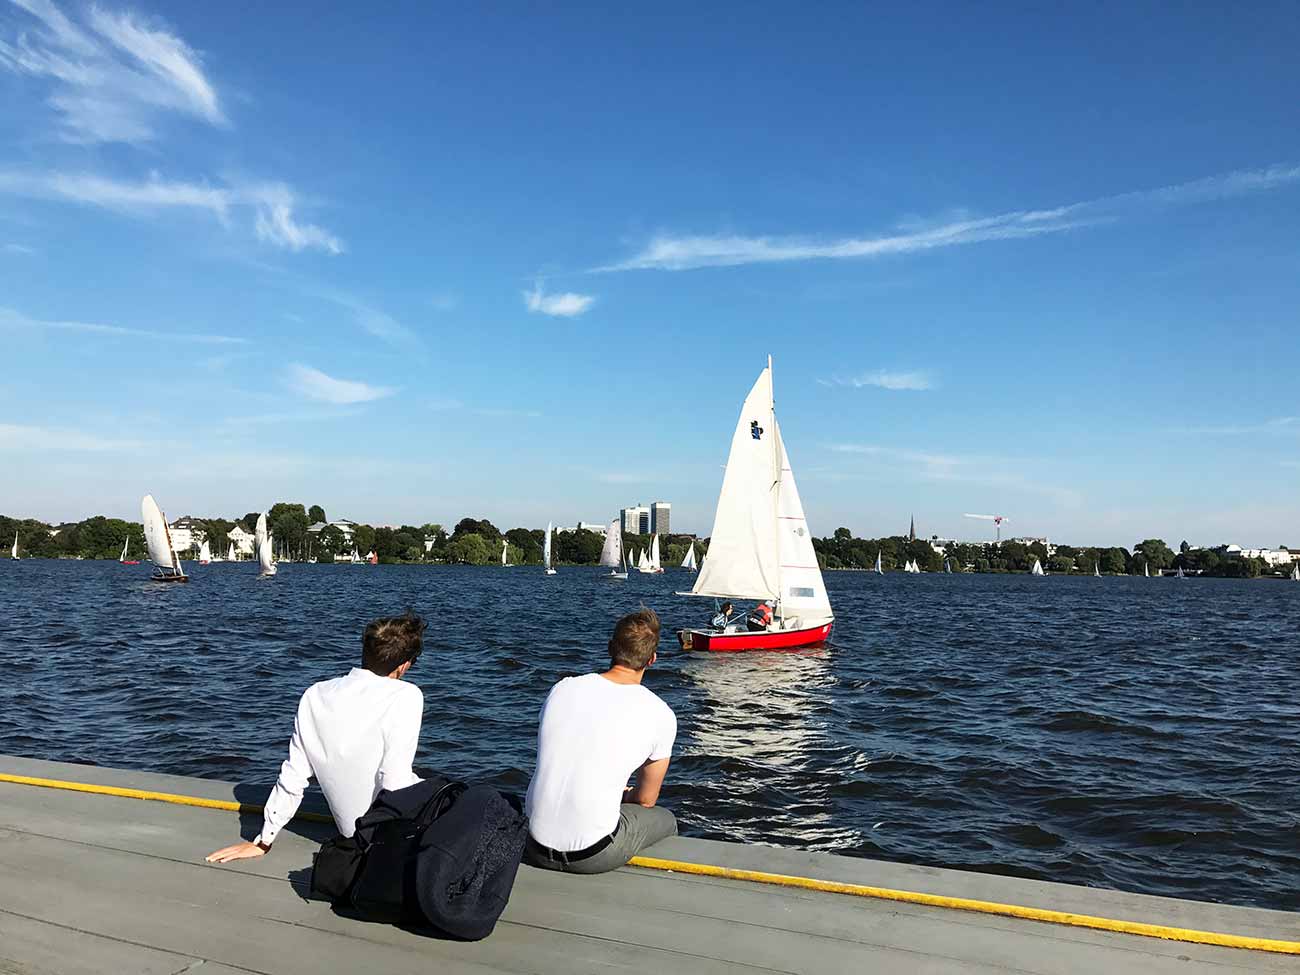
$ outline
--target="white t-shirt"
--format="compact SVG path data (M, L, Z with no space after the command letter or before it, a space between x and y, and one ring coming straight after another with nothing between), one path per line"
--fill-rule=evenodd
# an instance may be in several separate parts
M341 835L352 836L356 819L366 812L380 789L397 790L421 781L412 770L423 713L423 694L417 686L405 681L378 676L362 668L355 668L346 676L312 685L301 697L287 759L265 806L264 825L258 841L269 845L295 814L311 777L317 778Z
M655 694L639 684L619 685L596 673L563 679L552 688L542 709L539 724L536 768L525 799L530 833L536 841L552 849L569 852L584 849L616 830L624 791L632 774L648 761L670 758L676 733L676 719L671 709Z

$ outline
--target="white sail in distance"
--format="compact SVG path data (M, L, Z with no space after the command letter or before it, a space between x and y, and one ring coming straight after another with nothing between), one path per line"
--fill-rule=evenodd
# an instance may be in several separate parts
M230 541L228 548L227 556L226 557L228 561L236 561L236 552L234 543Z
M549 573L553 571L552 560L552 535L553 523L548 522L544 542L544 549L543 553L545 569Z
M651 571L658 571L662 568L661 564L659 540L659 536L655 534L652 539L650 559L650 566Z
M1031 571L1031 574L1035 576L1043 576L1044 572L1040 560L1035 558Z
M16 560L19 558L18 549L18 532L15 530L14 542L11 551L11 558Z
M616 519L611 522L606 534L599 561L601 567L616 568L620 567L622 551L621 529L620 522Z
M508 540L503 539L503 546L501 556L501 565L504 567L508 565Z
M166 574L181 574L179 561L172 545L168 528L161 510L151 495L146 495L142 500L141 506L143 527L150 560Z
M697 563L693 541L688 543L688 551L681 564L682 567L691 570L697 569Z
M882 561L882 555L880 550L878 550L877 557L875 561L874 572L877 574L883 574Z
M258 518L255 530L255 548L259 564L259 572L263 575L272 575L277 572L273 557L273 539L267 529L267 521L265 513L261 513Z
M209 563L211 560L211 551L208 540L204 540L201 544L200 548L199 559L200 563Z
M119 559L120 562L125 562L128 553L129 543L129 535L124 541L123 549Z

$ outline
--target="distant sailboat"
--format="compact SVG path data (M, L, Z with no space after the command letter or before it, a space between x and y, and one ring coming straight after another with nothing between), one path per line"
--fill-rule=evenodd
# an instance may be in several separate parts
M233 542L230 541L226 558L227 561L237 561L237 556L235 546Z
M1293 581L1300 581L1300 562L1293 567L1289 577Z
M612 569L606 578L613 580L624 580L628 579L628 573L622 561L623 554L622 549L621 527L619 522L616 518L610 525L607 531L599 562L600 566Z
M1036 576L1044 576L1045 574L1041 562L1038 558L1035 558L1031 570L1031 575Z
M1099 570L1099 563L1094 563L1094 577L1100 578L1101 574Z
M164 515L151 495L146 495L142 500L142 519L149 556L157 568L152 579L162 582L186 582L190 581L181 568Z
M950 560L946 559L944 561L944 570L945 574L952 574L952 569Z
M198 561L200 565L206 565L210 564L212 560L211 551L208 541L204 540L201 544Z
M1177 569L1175 577L1179 579L1186 578L1182 567L1180 565Z
M882 555L880 550L878 550L877 557L875 561L874 570L875 574L883 574L882 559Z
M639 571L649 574L656 574L664 572L661 562L659 541L659 537L656 533L653 537L648 557L646 558L644 567L639 567Z
M18 552L18 533L16 529L13 544L11 551L11 559L16 560L20 559Z
M275 576L278 570L273 557L273 538L268 531L266 515L262 512L257 519L255 530L255 549L259 564L259 576L264 577Z
M696 571L698 567L697 564L693 541L688 544L688 551L680 566L691 571Z
M501 567L510 567L510 563L508 561L508 540L503 539L503 546L501 556Z
M139 560L128 559L129 541L129 534L124 541L123 549L119 559L119 563L126 565L139 565Z
M553 567L552 558L553 545L552 541L553 529L553 523L548 522L544 543L544 549L543 553L545 569L545 575L555 575L557 570Z
M906 564L904 572L916 574L921 572L918 563L913 559L909 559Z

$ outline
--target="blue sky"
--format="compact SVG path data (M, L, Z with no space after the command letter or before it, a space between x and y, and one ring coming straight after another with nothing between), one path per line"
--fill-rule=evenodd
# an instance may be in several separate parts
M0 0L0 511L57 520L99 513L138 517L138 497L152 491L170 514L241 514L289 497L370 523L448 521L472 513L505 525L609 519L622 504L670 499L677 527L707 533L737 407L769 351L775 358L779 413L814 532L896 533L914 511L920 532L974 538L987 533L963 512L1003 512L1016 532L1081 543L1130 544L1150 534L1197 543L1300 544L1300 78L1294 70L1300 13L1292 3L1246 9L1113 5L1072 12L941 7L659 5L655 8L387 5L381 19L320 5L176 4L158 7Z

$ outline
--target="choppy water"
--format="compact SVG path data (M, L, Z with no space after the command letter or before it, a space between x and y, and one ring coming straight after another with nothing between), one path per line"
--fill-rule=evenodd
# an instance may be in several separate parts
M687 578L680 572L610 584L593 569L564 569L549 579L535 569L285 565L275 579L259 581L247 563L194 567L190 586L150 585L148 565L27 561L0 565L0 752L270 784L281 760L299 693L311 682L342 673L358 659L360 629L370 617L413 608L431 620L427 650L411 675L425 690L427 706L419 764L522 792L532 766L537 709L553 680L600 665L611 623L643 602L660 612L666 627L660 661L646 680L680 716L677 753L664 795L686 833L1293 910L1300 901L1300 585L1271 581L828 574L838 619L833 646L807 652L701 655L679 653L669 631L707 616L711 605L672 596Z

